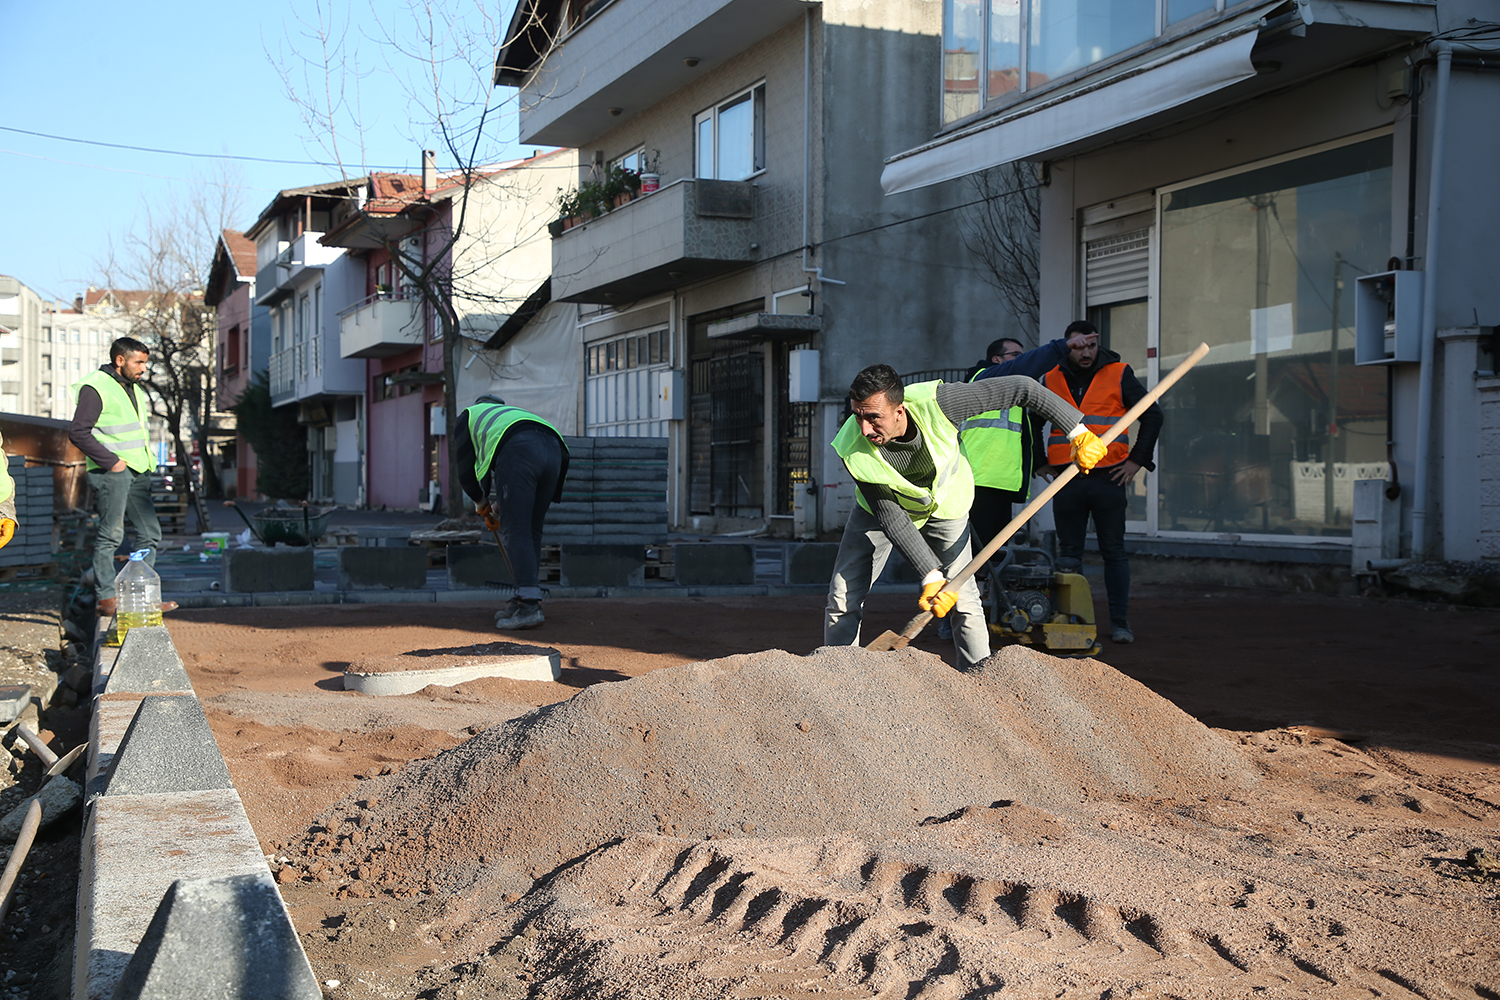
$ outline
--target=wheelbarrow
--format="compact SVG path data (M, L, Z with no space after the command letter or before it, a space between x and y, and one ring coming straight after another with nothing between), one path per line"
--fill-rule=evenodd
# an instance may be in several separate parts
M234 500L224 501L225 507L233 507L255 536L266 546L273 546L279 542L299 546L311 545L325 533L334 508L312 508L304 500L298 508L269 507L253 514L254 524Z

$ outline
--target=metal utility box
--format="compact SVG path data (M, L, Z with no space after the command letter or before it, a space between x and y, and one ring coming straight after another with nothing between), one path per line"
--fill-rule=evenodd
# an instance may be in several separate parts
M1421 361L1420 332L1424 273L1417 271L1392 271L1360 276L1356 279L1355 362L1360 365L1383 364Z
M654 390L653 419L664 420L684 420L685 414L684 373L679 369L667 369L653 372Z

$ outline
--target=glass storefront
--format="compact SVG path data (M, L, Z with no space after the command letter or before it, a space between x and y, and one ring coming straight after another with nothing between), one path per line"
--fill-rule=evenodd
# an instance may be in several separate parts
M1159 448L1157 531L1349 537L1354 480L1386 478L1387 384L1383 366L1354 366L1354 280L1358 275L1383 271L1390 252L1392 139L1387 135L1211 180L1165 190L1160 200L1158 315L1159 372L1167 373L1203 340L1214 350L1162 402L1166 417ZM1115 350L1131 355L1137 335L1122 329ZM1125 357L1139 369L1143 359Z

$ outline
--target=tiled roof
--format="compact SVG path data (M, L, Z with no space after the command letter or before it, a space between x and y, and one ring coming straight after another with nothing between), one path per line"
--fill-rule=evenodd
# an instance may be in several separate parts
M256 244L241 232L224 228L221 234L221 238L233 261L235 269L242 280L254 277L257 269L257 257Z

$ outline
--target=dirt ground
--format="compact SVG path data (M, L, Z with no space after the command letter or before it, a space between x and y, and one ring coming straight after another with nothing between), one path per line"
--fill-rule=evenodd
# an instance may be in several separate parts
M448 652L498 639L485 605L425 604L179 611L168 622L318 975L330 997L881 996L1500 997L1500 672L1495 668L1500 611L1268 591L1137 587L1132 616L1138 643L1104 648L1103 665L1020 656L975 679L918 654L802 660L820 644L822 598L551 600L544 628L514 637L560 650L559 684L489 679L382 700L342 691L342 670L360 659L415 651ZM988 771L937 751L991 722L1020 749ZM793 744L837 717L885 726L869 743ZM866 638L910 618L911 598L882 594L867 607ZM771 709L792 713L787 735L761 733ZM714 730L709 744L676 743L687 726ZM773 649L795 657L744 656L684 672L684 665ZM916 648L952 658L931 627ZM746 765L741 742L776 751Z

